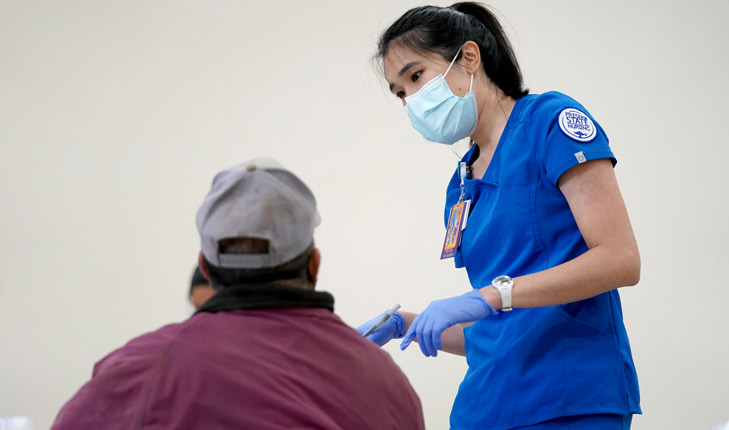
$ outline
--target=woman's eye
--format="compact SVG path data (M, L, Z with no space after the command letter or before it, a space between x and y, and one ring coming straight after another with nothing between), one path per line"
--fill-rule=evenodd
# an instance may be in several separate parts
M419 78L420 77L422 72L418 71L419 72L415 72L411 77L411 80L414 82L416 82Z
M406 96L405 95L404 91L400 91L395 94L397 98L402 99Z

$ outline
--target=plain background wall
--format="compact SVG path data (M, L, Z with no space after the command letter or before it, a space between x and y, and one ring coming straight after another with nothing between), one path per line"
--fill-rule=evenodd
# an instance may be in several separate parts
M443 237L442 208L446 184L463 150L427 143L413 130L398 101L389 94L370 60L378 33L417 2L401 0L336 1L103 1L0 0L0 415L28 415L39 429L47 428L64 402L88 379L95 361L138 334L187 317L191 311L185 296L199 246L193 217L216 171L253 157L270 154L302 177L317 194L323 221L315 237L324 257L319 288L335 294L337 314L354 326L398 302L407 310L419 311L434 299L461 294L469 289L465 273L438 259ZM493 0L511 37L531 92L559 90L581 100L606 130L619 161L616 170L642 252L643 268L640 286L620 291L640 380L644 415L635 418L633 429L708 429L729 419L729 277L726 269L729 215L726 171L729 32L729 4L725 1L671 1ZM421 397L429 430L447 428L450 406L466 367L464 359L441 353L437 359L423 357L416 346L401 353L395 342L385 348L403 368Z

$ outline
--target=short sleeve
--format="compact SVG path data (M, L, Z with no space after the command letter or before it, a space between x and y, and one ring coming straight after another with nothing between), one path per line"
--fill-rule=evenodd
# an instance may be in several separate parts
M565 95L557 93L545 93L543 102L538 104L534 112L536 121L532 122L536 126L546 128L546 135L542 134L544 141L540 154L541 164L548 180L556 185L558 180L564 172L578 164L591 160L609 158L614 166L617 161L610 148L607 136L602 128L586 109L573 99Z

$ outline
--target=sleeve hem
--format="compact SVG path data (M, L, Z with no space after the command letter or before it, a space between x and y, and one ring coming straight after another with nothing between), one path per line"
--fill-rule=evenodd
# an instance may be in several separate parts
M600 159L610 159L614 167L618 161L610 150L602 150L604 151L588 152L580 151L565 161L556 169L548 174L548 178L552 183L556 185L560 177L568 170L578 164L588 161ZM583 161L578 161L577 155L581 152L584 157Z

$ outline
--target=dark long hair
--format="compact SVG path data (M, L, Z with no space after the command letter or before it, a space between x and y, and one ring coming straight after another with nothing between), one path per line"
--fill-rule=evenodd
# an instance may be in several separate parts
M518 99L527 94L528 90L523 85L522 75L511 45L496 17L483 5L472 2L460 2L447 7L427 6L416 7L408 11L390 26L381 36L378 43L378 58L383 61L393 43L421 52L434 52L440 54L445 60L450 62L464 43L471 40L479 46L483 68L488 78L508 96Z

